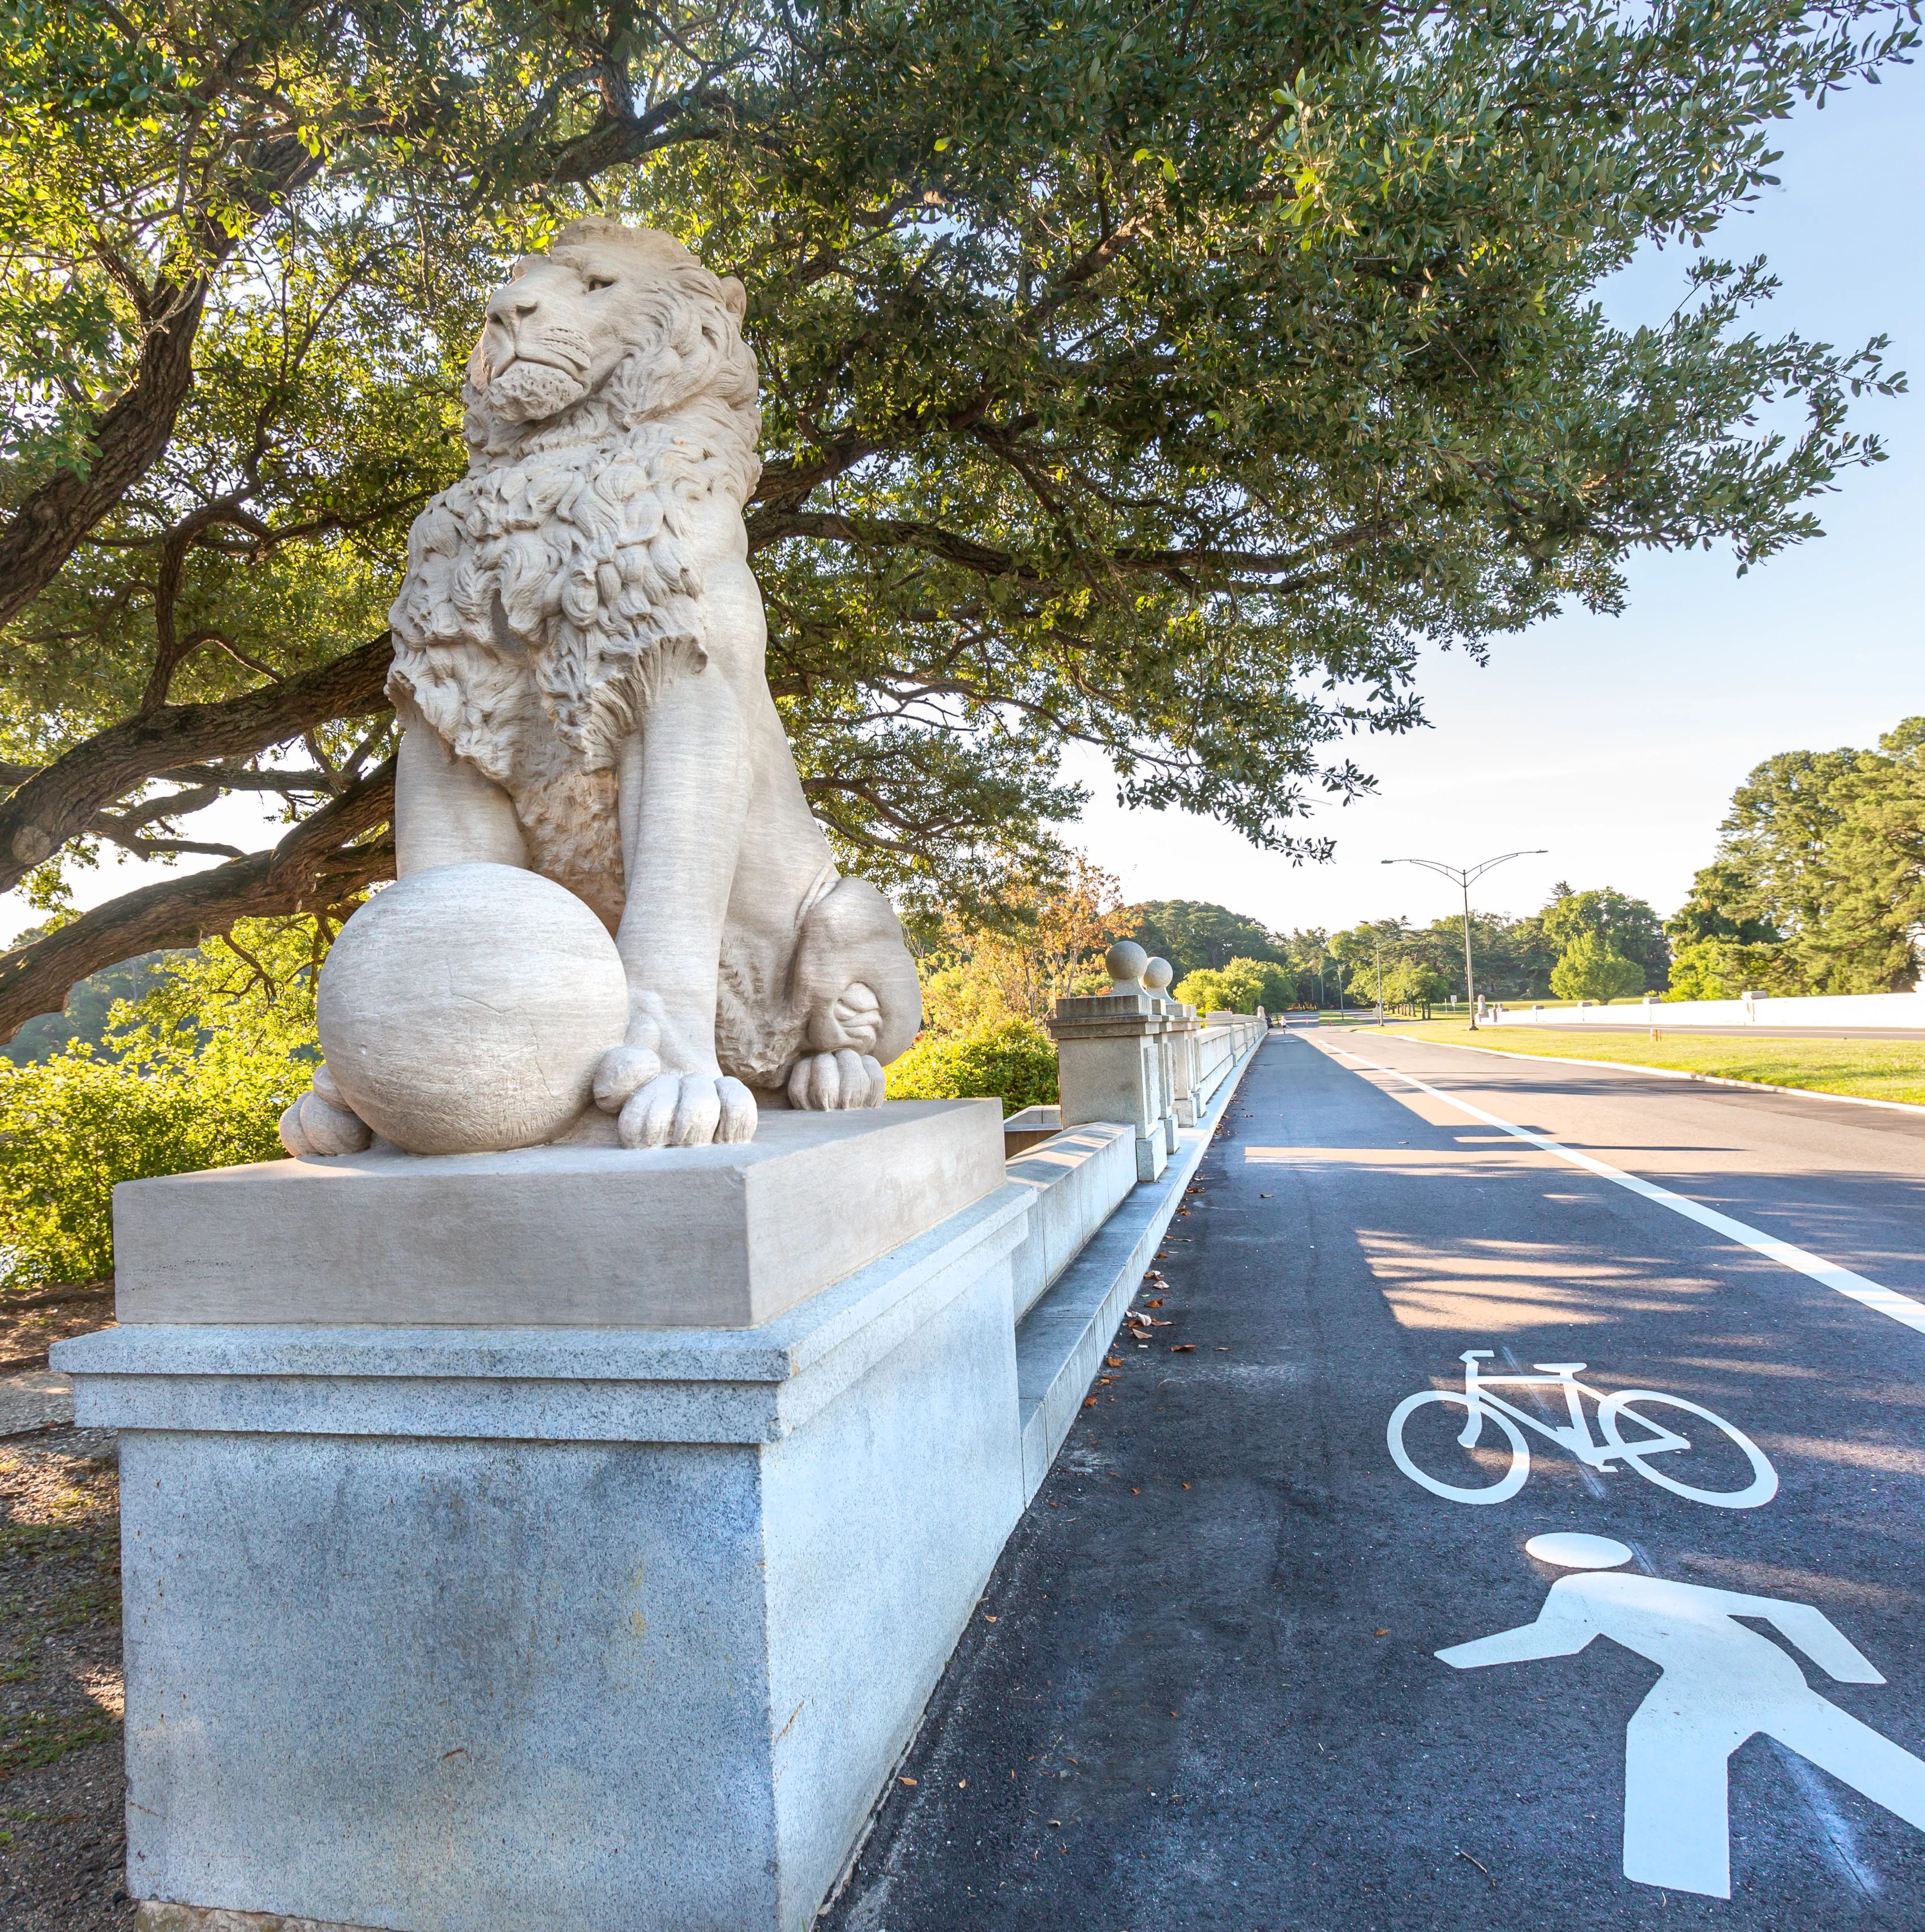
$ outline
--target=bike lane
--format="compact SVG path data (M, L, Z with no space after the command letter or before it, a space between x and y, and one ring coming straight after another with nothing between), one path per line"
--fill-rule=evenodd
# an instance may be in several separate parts
M1301 1040L1272 1040L1250 1072L1138 1309L1171 1325L1117 1340L1115 1362L1007 1552L829 1925L860 1932L974 1927L1290 1928L1917 1927L1925 1922L1925 1836L1849 1781L1907 1804L1907 1753L1925 1756L1919 1501L1925 1468L1925 1337L1490 1126L1393 1094ZM1651 1389L1700 1405L1756 1440L1779 1478L1770 1502L1737 1510L1674 1496L1625 1468L1592 1470L1530 1428L1531 1473L1509 1501L1477 1506L1431 1493L1392 1462L1385 1424L1405 1396L1463 1385L1465 1350L1489 1374L1583 1361L1587 1387ZM1763 1717L1847 1772L1843 1780L1761 1734L1730 1760L1729 1898L1717 1897L1704 1808L1714 1796L1696 1716L1709 1668L1727 1724ZM1458 1487L1497 1481L1511 1461L1498 1432L1467 1452L1447 1427L1405 1433L1412 1460ZM1625 1876L1626 1730L1660 1671L1684 1716L1648 1710L1633 1820L1648 1883ZM1600 1570L1538 1560L1525 1544L1554 1533L1610 1540L1629 1559ZM1690 1450L1702 1488L1738 1490L1750 1478L1740 1451L1708 1429ZM1573 1653L1543 1634L1575 1604L1603 1634ZM1771 1616L1807 1626L1797 1650Z

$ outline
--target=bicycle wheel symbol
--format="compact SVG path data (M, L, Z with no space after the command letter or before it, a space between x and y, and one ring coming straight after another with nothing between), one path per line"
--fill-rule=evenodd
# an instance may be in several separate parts
M1448 1483L1421 1468L1408 1454L1403 1440L1404 1429L1412 1414L1432 1403L1465 1411L1467 1424L1474 1405L1465 1396L1447 1391L1427 1390L1406 1397L1392 1414L1387 1430L1387 1447L1396 1466L1408 1477L1434 1494L1447 1499L1471 1504L1492 1504L1506 1502L1520 1491L1529 1474L1531 1460L1528 1442L1516 1424L1502 1412L1482 1404L1477 1406L1483 1420L1495 1424L1509 1442L1512 1459L1510 1470L1494 1483L1484 1486L1463 1486Z
M1606 1396L1598 1407L1598 1428L1611 1450L1649 1481L1680 1496L1712 1506L1738 1509L1757 1508L1771 1501L1779 1488L1776 1470L1762 1450L1741 1430L1703 1406L1685 1399L1648 1390L1619 1390ZM1680 1411L1698 1418L1730 1440L1750 1463L1752 1480L1741 1490L1722 1491L1698 1487L1675 1476L1654 1458L1690 1450L1692 1442L1641 1412L1653 1406ZM1627 1418L1649 1432L1643 1438L1627 1441L1621 1425Z

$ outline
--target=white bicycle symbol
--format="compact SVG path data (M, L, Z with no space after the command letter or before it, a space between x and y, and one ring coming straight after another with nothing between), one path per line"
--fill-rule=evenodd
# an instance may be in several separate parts
M1623 1390L1606 1394L1575 1380L1586 1364L1534 1364L1540 1374L1486 1377L1479 1374L1478 1361L1492 1357L1492 1350L1468 1350L1461 1358L1466 1366L1464 1392L1427 1389L1405 1398L1393 1412L1387 1426L1387 1447L1396 1466L1410 1478L1439 1497L1471 1504L1499 1504L1516 1495L1528 1477L1531 1456L1520 1424L1550 1438L1591 1468L1609 1472L1621 1460L1651 1483L1690 1500L1726 1508L1753 1508L1771 1501L1778 1490L1777 1473L1762 1450L1738 1428L1695 1402L1648 1390ZM1404 1447L1403 1431L1413 1414L1432 1404L1464 1408L1467 1420L1456 1441L1467 1449L1477 1444L1486 1418L1495 1423L1510 1442L1512 1460L1507 1473L1487 1486L1463 1486L1448 1483L1420 1468ZM1753 1480L1743 1490L1720 1491L1696 1487L1654 1465L1652 1459L1691 1449L1691 1441L1644 1412L1654 1407L1685 1412L1727 1437L1750 1462ZM1569 1411L1568 1425L1545 1420L1489 1392L1499 1386L1562 1389ZM1599 1440L1594 1440L1580 1399L1597 1402ZM1627 1440L1624 1432L1627 1422L1645 1432Z

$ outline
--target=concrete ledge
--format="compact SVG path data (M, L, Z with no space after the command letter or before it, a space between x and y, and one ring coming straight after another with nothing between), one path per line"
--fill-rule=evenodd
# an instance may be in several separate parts
M773 1322L752 1330L601 1331L591 1336L565 1330L127 1324L55 1344L61 1373L76 1377L76 1415L83 1426L256 1433L678 1444L770 1444L790 1433L863 1376L1020 1242L1033 1192L1012 1184Z
M64 1376L48 1371L31 1371L0 1377L0 1438L34 1432L49 1426L73 1423L75 1404L70 1383Z
M347 1926L303 1918L144 1901L136 1908L136 1932L378 1932L376 1928Z
M1006 1164L1010 1183L1033 1190L1034 1205L1022 1243L1012 1258L1015 1318L1020 1322L1138 1184L1135 1129L1126 1124L1094 1122L1056 1132Z
M1061 1109L1057 1105L1031 1106L1006 1117L1003 1123L1005 1157L1012 1160L1061 1130Z
M1218 1080L1213 1102L1198 1126L1180 1130L1178 1149L1159 1180L1137 1186L1018 1325L1016 1338L1017 1384L1026 1499L1034 1496L1066 1436L1122 1316L1159 1245L1244 1072L1255 1057L1254 1051L1231 1064Z

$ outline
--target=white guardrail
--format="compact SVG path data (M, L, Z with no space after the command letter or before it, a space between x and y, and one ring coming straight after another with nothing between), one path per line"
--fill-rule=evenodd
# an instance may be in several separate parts
M1671 1001L1650 994L1642 1001L1554 1007L1495 1005L1480 1016L1487 1023L1509 1026L1534 1024L1560 1028L1586 1025L1681 1027L1693 1026L1771 1028L1837 1028L1915 1030L1925 1036L1925 992L1858 995L1772 996L1749 992L1735 1000Z

